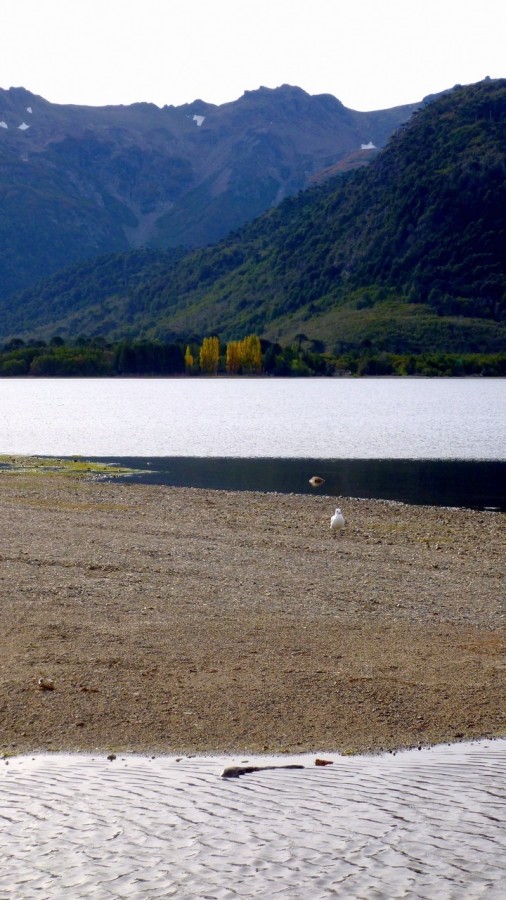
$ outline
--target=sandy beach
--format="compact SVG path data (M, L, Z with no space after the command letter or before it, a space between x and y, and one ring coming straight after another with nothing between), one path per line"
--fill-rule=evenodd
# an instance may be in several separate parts
M227 492L114 483L62 475L0 474L0 591L3 603L0 648L0 751L9 755L49 750L178 753L303 753L324 749L351 754L506 734L506 610L504 574L506 535L504 514L329 497ZM337 504L348 520L343 533L333 538L328 521ZM38 678L48 679L51 690L38 689Z

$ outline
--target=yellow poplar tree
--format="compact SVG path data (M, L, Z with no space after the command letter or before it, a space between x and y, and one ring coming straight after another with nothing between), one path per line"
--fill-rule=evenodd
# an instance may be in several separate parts
M227 342L226 359L226 371L230 374L237 374L240 369L241 363L240 346L240 342L236 341Z
M257 335L249 335L240 342L240 362L242 371L249 374L258 374L262 372L262 354L260 340Z
M219 361L219 341L218 337L205 337L200 349L199 358L200 369L202 374L214 375L217 373Z
M189 373L193 370L194 362L194 358L191 352L190 346L187 345L184 358L185 368L185 372Z

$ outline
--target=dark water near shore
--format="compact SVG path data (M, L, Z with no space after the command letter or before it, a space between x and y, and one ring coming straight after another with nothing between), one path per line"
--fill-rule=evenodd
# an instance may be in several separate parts
M246 490L301 494L317 492L333 496L349 496L400 501L415 504L464 507L478 509L490 508L506 511L506 461L418 460L374 460L250 458L142 457L102 457L99 459L143 470L128 479L140 483L232 490ZM308 483L313 474L325 478L325 483L316 490Z

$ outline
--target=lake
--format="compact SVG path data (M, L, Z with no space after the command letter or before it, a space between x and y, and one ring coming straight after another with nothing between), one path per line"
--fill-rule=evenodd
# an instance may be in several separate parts
M506 379L345 378L283 379L226 378L154 379L7 379L0 381L0 453L90 457L125 461L151 473L142 479L156 482L236 489L307 491L309 476L317 474L325 478L324 493L479 507L506 508Z

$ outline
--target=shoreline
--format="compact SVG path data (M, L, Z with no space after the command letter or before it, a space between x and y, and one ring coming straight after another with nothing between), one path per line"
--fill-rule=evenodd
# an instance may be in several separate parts
M240 754L375 753L506 735L504 556L506 518L504 514L315 495L271 494L113 483L65 475L0 474L0 522L5 538L0 553L0 589L5 600L0 650L1 703L0 750L9 755L48 751L223 755ZM333 539L328 518L338 504L348 520L344 532ZM54 690L37 690L39 677L53 679Z
M392 757L399 757L406 760L418 757L419 753L426 754L433 750L435 754L442 752L457 756L480 749L488 749L506 751L506 733L487 737L463 738L458 740L374 750L367 752L347 752L341 753L335 749L319 748L302 752L258 753L245 750L197 754L192 752L162 751L157 753L148 748L138 751L126 751L119 749L114 753L102 748L91 750L33 750L20 753L7 754L0 751L0 762L26 764L62 759L66 762L85 760L93 762L133 762L138 761L171 763L190 762L197 765L204 764L268 764L267 768L301 768L310 769L355 761L361 763L386 761Z

